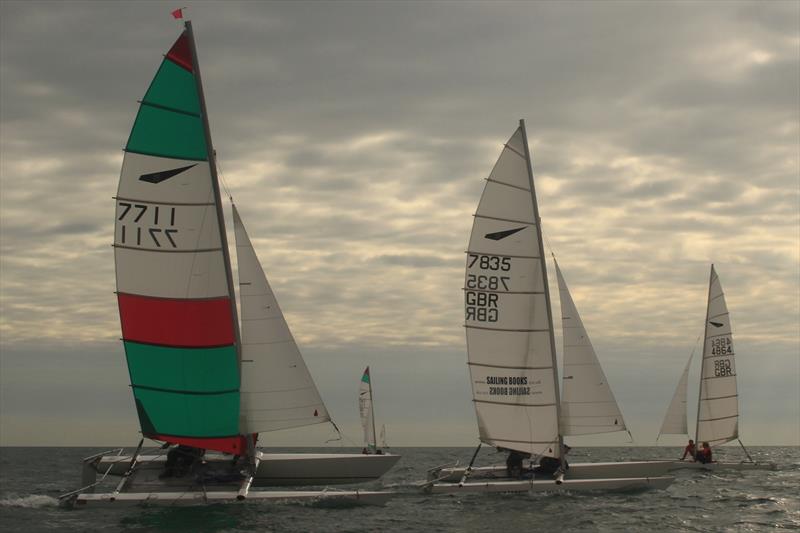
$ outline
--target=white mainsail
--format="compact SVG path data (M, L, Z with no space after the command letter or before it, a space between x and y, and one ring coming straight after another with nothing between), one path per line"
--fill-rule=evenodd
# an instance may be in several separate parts
M554 259L561 305L563 338L563 388L561 404L561 429L563 435L581 435L605 433L627 430L624 419L583 324L558 264Z
M381 448L388 449L389 447L387 442L386 433L386 428L385 424L381 426L380 435L380 444Z
M374 412L370 372L369 367L367 367L362 376L359 386L359 410L361 423L363 431L363 436L364 448L370 450L375 451L377 447L375 432Z
M540 455L559 456L558 390L552 321L538 215L523 121L506 144L486 183L474 220L467 252L465 283L465 322L469 365L480 440L490 445Z
M738 438L738 396L734 352L729 314L719 279L712 264L710 276L708 302L701 371L696 434L696 443L708 442L712 446L722 444Z
M677 434L688 435L687 410L687 398L688 378L691 362L695 353L693 351L683 371L670 404L666 413L659 433L659 437L663 434Z
M241 425L243 434L264 432L311 425L330 421L329 415L293 337L252 245L237 209L234 204L233 213L240 287L242 354L241 389Z

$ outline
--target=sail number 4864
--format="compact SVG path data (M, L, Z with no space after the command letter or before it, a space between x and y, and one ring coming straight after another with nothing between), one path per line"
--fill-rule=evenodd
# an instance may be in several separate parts
M468 268L472 268L477 262L481 269L495 271L499 270L504 271L509 271L511 268L511 257L503 257L487 255L474 254L470 253L468 256L468 262L469 260Z

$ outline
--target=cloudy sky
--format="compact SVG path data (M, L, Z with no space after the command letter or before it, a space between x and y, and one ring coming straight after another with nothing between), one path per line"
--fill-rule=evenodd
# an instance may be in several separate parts
M478 443L466 363L463 321L464 250L484 180L520 117L527 122L547 246L555 253L637 444L652 444L682 368L704 324L709 264L715 263L731 310L739 378L742 439L749 444L800 444L800 3L562 2L360 2L222 3L184 1L195 27L213 138L223 175L328 408L352 441L358 438L356 389L363 366L372 366L377 415L395 445L473 445ZM141 99L163 55L181 30L167 3L4 2L0 2L0 445L123 445L138 441L138 427L119 336L112 249L115 194L124 145ZM320 445L332 435L329 427L277 432L264 440L275 445ZM620 444L625 436L574 438L577 444ZM696 400L696 369L691 376L690 405Z

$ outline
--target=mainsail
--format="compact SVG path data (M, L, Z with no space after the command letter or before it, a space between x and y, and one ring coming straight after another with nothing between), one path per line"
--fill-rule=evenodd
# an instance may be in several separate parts
M370 372L369 367L366 367L361 379L359 386L359 411L363 434L364 449L375 451L377 448L375 429L374 410Z
M623 417L578 312L558 264L554 258L561 304L563 339L563 389L561 405L561 427L563 435L580 435L604 433L627 430Z
M553 331L544 254L524 122L520 121L520 125L505 145L487 181L475 216L467 253L465 280L465 325L473 396L481 441L497 447L556 457L560 455L558 390Z
M331 421L328 413L265 275L237 209L234 204L233 213L240 289L241 311L242 363L241 386L241 426L245 434L257 433L316 424Z
M701 371L696 434L696 443L708 442L712 446L722 444L738 438L738 398L736 374L730 319L723 292L719 279L712 264L710 276L708 302Z
M687 412L687 398L688 378L691 362L695 352L693 350L684 369L666 413L658 436L665 434L677 434L688 435Z
M126 146L116 200L115 251L117 293L123 339L132 389L143 435L149 438L239 454L244 450L239 428L240 378L238 348L238 323L214 158L190 23L165 56L141 103Z

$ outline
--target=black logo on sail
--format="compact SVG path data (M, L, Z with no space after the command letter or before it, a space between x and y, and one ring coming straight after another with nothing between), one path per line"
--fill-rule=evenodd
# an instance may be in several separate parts
M499 241L526 228L524 226L519 228L491 233L486 234L485 238L492 240Z
M152 173L144 174L140 176L139 180L150 183L156 184L160 183L177 175L197 165L193 164L188 166Z
M721 323L712 321L709 321L710 324L717 328L719 328L723 326L725 324Z

